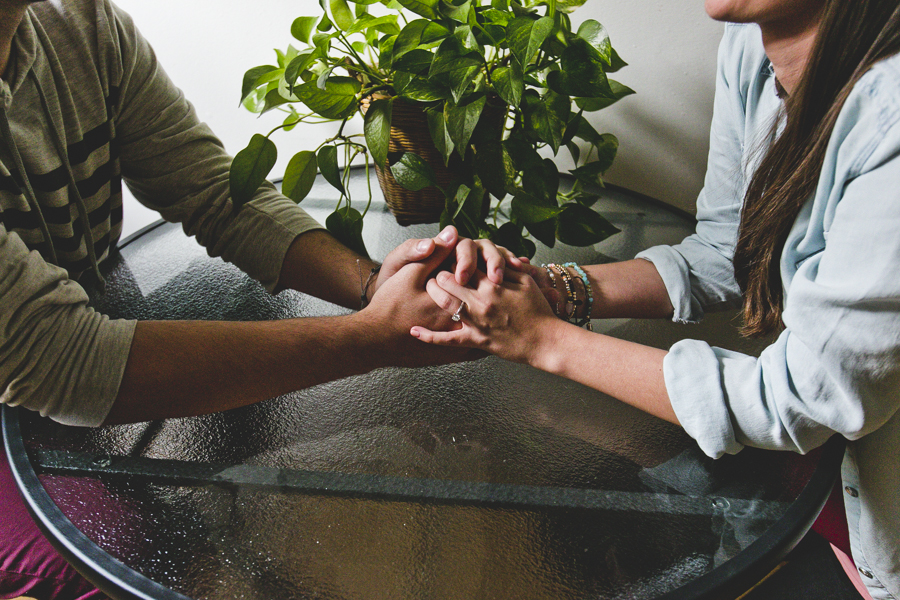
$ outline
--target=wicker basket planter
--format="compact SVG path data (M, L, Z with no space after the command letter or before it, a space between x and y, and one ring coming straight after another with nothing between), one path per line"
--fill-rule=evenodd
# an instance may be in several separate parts
M435 147L430 135L425 112L417 105L397 99L392 104L389 154L408 152L417 154L432 167L438 184L443 188L449 187L458 177L452 166L459 160L457 156L452 157L449 168L445 166L441 154ZM376 165L377 177L388 207L400 225L438 222L445 205L445 198L441 191L434 187L427 187L418 191L408 190L396 182L387 165Z

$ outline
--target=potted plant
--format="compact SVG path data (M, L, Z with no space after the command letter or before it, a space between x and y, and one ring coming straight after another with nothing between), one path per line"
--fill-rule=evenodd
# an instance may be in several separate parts
M367 170L370 160L381 170L382 188L388 176L408 190L437 189L442 202L433 220L455 225L465 237L486 237L520 255L532 257L537 249L531 237L552 248L557 239L569 245L594 245L617 230L591 207L599 197L589 192L613 162L619 142L612 134L599 134L582 115L608 106L634 91L606 76L626 65L611 46L607 32L597 21L587 20L573 32L569 15L585 0L380 0L350 0L320 0L324 15L296 18L290 32L304 47L277 51L277 64L253 67L244 76L240 102L252 112L285 111L285 121L266 135L256 134L235 157L231 169L231 192L236 208L248 201L274 165L277 153L271 134L309 122L338 121L341 129L314 151L301 151L289 160L281 191L299 203L308 193L318 172L340 192L340 201L325 226L345 244L365 254L361 234L364 214L352 206L345 187L352 162L361 159ZM418 110L426 137L435 152L429 163L419 151L391 150L392 120L396 134L398 108ZM555 155L565 146L575 162L573 187L561 191L559 171L547 154ZM344 134L345 124L358 113L363 113L364 134Z

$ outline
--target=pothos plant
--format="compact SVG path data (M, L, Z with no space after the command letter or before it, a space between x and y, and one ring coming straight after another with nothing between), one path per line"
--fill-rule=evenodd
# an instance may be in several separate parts
M457 162L458 181L440 188L446 199L440 225L454 224L464 236L490 239L520 255L532 257L537 249L531 237L552 248L557 241L580 246L595 244L618 230L592 208L599 196L591 192L614 161L619 143L614 135L597 133L583 114L605 108L634 91L606 76L624 66L601 23L587 19L573 32L569 14L586 0L371 0L320 0L323 15L298 17L291 25L291 34L305 46L277 52L277 64L253 67L244 76L240 102L253 113L282 110L285 120L266 135L256 134L235 157L231 169L231 194L237 208L250 199L276 163L277 149L271 137L278 130L291 130L301 123L340 122L339 130L313 150L300 151L290 159L283 178L282 193L298 202L308 195L318 172L341 194L335 210L326 220L326 227L347 246L366 254L362 238L363 218L371 202L371 191L362 213L352 206L348 185L349 169L354 161L373 162L388 168L398 183L411 191L437 184L432 166L415 153L389 153L392 102L412 102L425 111L430 135L445 164ZM574 185L563 191L560 174L552 158L565 146L575 162ZM363 134L345 134L345 124L358 113L363 113Z

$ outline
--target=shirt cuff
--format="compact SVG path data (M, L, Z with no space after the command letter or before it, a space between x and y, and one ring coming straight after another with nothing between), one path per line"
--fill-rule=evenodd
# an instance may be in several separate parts
M703 310L694 300L691 293L690 274L688 264L680 254L670 246L656 246L639 253L635 258L646 260L654 264L665 286L674 310L672 321L679 323L695 323L703 318Z
M704 342L693 340L683 340L672 346L664 359L663 366L664 380L672 407L682 427L696 441L703 452L713 458L718 458L727 453L733 455L744 447L737 441L727 402L724 396L718 358L712 348Z

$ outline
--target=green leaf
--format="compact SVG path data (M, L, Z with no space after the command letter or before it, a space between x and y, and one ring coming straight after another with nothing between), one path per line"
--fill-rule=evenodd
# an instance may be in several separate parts
M467 98L462 104L457 105L450 102L445 103L445 117L449 134L460 156L464 159L468 146L469 140L481 115L486 99L482 94L474 97Z
M498 10L494 8L487 8L479 12L479 16L483 19L483 25L498 25L505 28L508 24L512 17L506 9L502 10Z
M448 29L437 23L424 19L417 19L412 21L403 28L398 35L393 47L393 59L395 61L408 52L423 45L427 46L448 36L450 33Z
M389 34L398 34L400 30L397 24L397 15L385 15L377 18L368 14L364 14L355 20L353 24L347 29L346 34L351 34L374 28L378 31Z
M324 14L316 27L317 32L327 32L331 30L333 26L332 22L327 14ZM315 36L313 39L315 40Z
M506 248L512 252L517 256L523 256L532 258L536 252L536 247L534 243L522 236L522 226L514 223L506 222L495 232L490 237L491 241L498 245Z
M613 94L613 98L575 98L576 105L583 110L587 112L594 112L610 106L622 98L635 93L632 89L612 79L607 79Z
M436 178L432 169L422 158L411 152L406 152L396 157L389 155L390 170L395 180L403 187L412 191L418 191L429 186L433 186L437 187Z
M342 182L337 160L337 147L333 145L328 145L319 149L316 158L319 170L323 176L333 187L339 191L342 196L347 195Z
M607 133L600 136L600 140L594 143L597 150L597 161L601 166L601 172L604 173L610 168L617 154L619 143L617 138L613 134Z
M390 70L393 59L393 48L397 36L393 35L382 37L376 46L378 49L378 67L386 71Z
M469 187L461 184L457 188L454 197L457 208L452 216L454 220L457 218L463 209L466 201L472 191Z
M559 186L559 173L555 164L551 159L545 158L541 163L533 168L526 169L522 174L522 181L523 187L533 195L547 201L553 201L554 206L557 195Z
M474 84L480 72L479 66L471 66L461 69L450 71L449 76L451 95L454 102L458 103L462 98L470 86Z
M588 246L597 243L618 232L618 229L592 209L577 203L569 203L563 206L565 210L558 216L557 236L560 241L566 244L576 246Z
M553 30L554 22L553 17L544 17L534 20L531 16L519 17L512 20L507 27L508 45L522 67L529 65L543 43Z
M600 199L600 195L581 192L575 197L575 201L584 206L589 207L593 206Z
M602 184L601 176L611 167L617 153L618 145L618 140L611 134L603 134L597 144L594 144L597 149L598 159L587 164L570 171L578 181L590 185Z
M451 96L448 90L438 84L429 81L421 77L413 76L406 85L403 86L400 92L400 97L420 102L429 102L449 99Z
M369 256L362 237L363 221L362 215L355 209L351 207L343 206L334 212L326 218L326 227L331 234L347 247L368 259Z
M282 184L282 193L296 202L300 202L307 196L313 185L317 174L317 164L315 152L310 151L301 151L293 156L287 166Z
M610 98L614 95L603 68L602 61L597 57L595 52L586 41L580 38L575 38L565 50L560 58L560 70L550 72L547 77L548 86L556 92L564 95L582 97L601 97Z
M527 231L546 246L552 249L555 245L556 239L556 233L558 225L558 219L555 217L541 222L525 224Z
M538 223L555 217L562 213L564 209L558 206L553 202L532 195L526 192L519 192L514 197L511 204L512 211L516 218L517 222L528 224Z
M251 94L254 89L263 83L266 83L278 77L279 68L271 65L262 65L250 69L245 73L243 78L240 103L242 102Z
M459 40L461 47L464 51L474 51L483 54L483 50L477 40L473 32L471 27L467 25L463 25L454 30L453 35ZM470 0L466 3L469 4Z
M349 7L347 0L328 0L330 11L330 17L332 21L340 30L345 31L351 27L355 20L354 14Z
M567 143L566 146L570 152L572 159L573 163L578 164L580 157L580 147L573 141Z
M294 106L290 106L288 116L284 119L283 123L284 131L291 131L301 120L300 116L295 109Z
M516 170L521 171L540 166L542 159L533 145L524 136L520 131L514 131L503 143L504 148L513 162Z
M285 97L276 86L276 88L271 90L265 95L264 106L261 112L264 113L276 107L295 100Z
M297 56L298 52L296 48L291 45L289 45L285 53L277 49L275 50L278 57L278 64L280 68L285 68L290 61Z
M513 58L510 62L510 66L497 68L491 75L495 88L501 99L509 105L514 107L518 107L525 89L522 70L517 60Z
M364 129L366 144L376 165L383 166L387 163L387 157L391 128L392 104L390 99L379 99L371 102L364 118Z
M427 50L421 49L415 49L405 53L393 62L392 68L396 71L403 71L423 76L427 74L434 57L433 53Z
M588 42L589 46L595 50L598 58L601 58L608 68L612 66L612 46L610 42L608 33L602 24L592 19L588 19L581 24L577 32L577 36Z
M525 129L533 132L542 141L549 144L555 155L562 143L564 134L570 111L570 102L568 97L548 91L542 98L535 93L526 93L524 97L524 109Z
M286 68L284 74L284 79L288 86L292 94L293 92L293 87L301 73L305 71L314 63L318 60L323 57L319 49L309 49L299 53L295 58L293 58Z
M607 73L613 73L628 65L628 63L623 60L613 48L612 50L612 57L611 61L612 65L608 68L606 70Z
M442 15L460 23L467 23L471 17L472 2L471 0L467 0L460 3L445 2L439 5Z
M247 147L237 153L232 162L229 175L231 197L236 210L240 209L246 202L250 201L274 165L277 159L277 149L274 143L265 136L254 133Z
M556 0L557 10L564 13L571 13L579 7L585 4L586 0Z
M445 166L449 164L449 160L454 148L454 144L449 135L444 117L443 112L438 110L427 110L426 116L432 141L443 158Z
M437 75L473 66L478 67L482 65L484 60L480 53L476 51L466 51L462 46L460 41L454 37L447 37L440 45L435 52L428 75L430 79Z
M340 119L354 112L357 108L357 94L361 88L360 82L354 78L344 77L331 77L325 83L325 90L319 88L314 80L294 88L296 96L313 111L326 118L333 119Z
M579 115L578 119L575 125L575 136L576 136L594 145L603 142L603 138L590 123L583 116Z
M293 22L291 26L291 35L298 40L308 44L310 39L310 36L318 20L318 17L298 17Z
M498 141L493 143L480 144L476 147L475 164L476 173L484 186L495 198L502 199L515 188L516 171L511 157L502 143Z
M439 18L436 9L440 1L441 0L398 0L399 4L412 12L428 19L436 20Z

